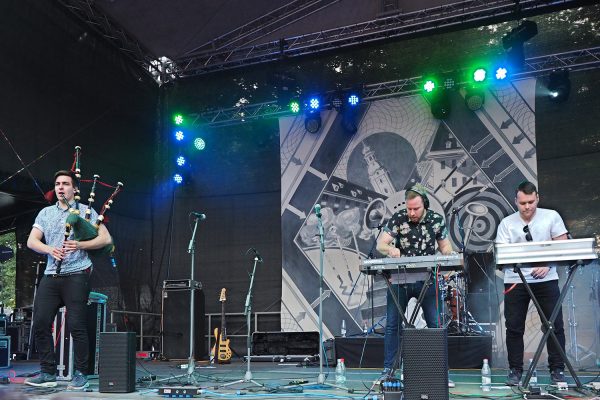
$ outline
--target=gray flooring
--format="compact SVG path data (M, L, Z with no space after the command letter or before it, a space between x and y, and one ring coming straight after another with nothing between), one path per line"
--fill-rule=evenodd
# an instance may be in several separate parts
M131 393L99 393L98 388L98 379L91 379L89 392L70 392L66 390L68 381L61 381L56 389L42 389L34 388L18 383L24 376L34 373L38 370L38 363L22 361L13 363L10 369L0 370L2 376L16 376L10 384L0 385L0 399L116 399L159 399L158 387L183 386L192 381L194 388L201 388L202 394L196 397L229 399L238 398L259 398L364 399L384 399L378 390L369 391L373 381L379 376L379 369L347 369L347 389L340 389L316 384L319 373L319 366L305 366L293 363L252 362L251 367L253 379L257 384L250 382L240 382L224 387L237 380L243 380L247 367L243 362L214 366L198 364L192 375L187 376L187 370L180 368L181 363L158 361L138 361L136 391ZM476 370L450 370L450 377L457 386L450 389L450 398L507 398L523 398L523 393L517 389L504 386L506 371L493 369L493 388L491 392L482 392L480 388L480 372ZM547 374L540 372L539 379L543 392L549 392L549 398L567 398L571 396L581 398L593 398L599 395L590 390L582 394L571 388L567 391L558 392L555 387L547 386L549 379ZM599 371L583 371L578 373L582 383L599 382ZM324 367L324 371L327 375L326 383L335 383L335 370Z

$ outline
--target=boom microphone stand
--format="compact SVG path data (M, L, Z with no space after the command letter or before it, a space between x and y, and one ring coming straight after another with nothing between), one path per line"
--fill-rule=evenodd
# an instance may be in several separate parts
M254 280L257 264L263 262L263 259L255 248L251 248L245 253L247 254L252 251L254 254L254 260L253 269L250 278L250 284L246 299L244 311L247 321L247 369L243 379L238 380L221 385L220 388L225 387L240 383L252 383L260 387L264 387L265 386L254 380L251 370L251 348L252 342L251 337L252 293Z
M319 375L317 381L318 384L333 387L344 390L348 390L346 387L334 385L329 383L325 384L325 376L323 372L323 315L322 311L323 295L324 256L325 249L324 236L324 231L320 204L316 204L314 207L315 214L317 218L319 235L320 250L319 267L320 265L319 276L319 309L318 313L319 329Z
M191 258L190 291L190 306L189 351L189 356L187 368L187 376L189 384L195 383L194 380L193 375L195 367L195 353L194 355L195 347L195 328L194 320L195 312L194 308L195 304L195 292L196 288L194 279L195 277L195 240L198 224L198 222L206 219L206 215L194 212L190 213L195 217L194 227L188 247L188 252Z

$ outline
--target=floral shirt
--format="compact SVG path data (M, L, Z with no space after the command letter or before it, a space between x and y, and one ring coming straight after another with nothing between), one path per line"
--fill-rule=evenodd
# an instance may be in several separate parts
M413 256L434 255L436 252L436 242L448 238L448 231L444 219L441 215L431 210L427 210L423 218L417 223L410 222L406 209L402 209L392 215L383 230L395 238L395 246L400 249L402 256Z

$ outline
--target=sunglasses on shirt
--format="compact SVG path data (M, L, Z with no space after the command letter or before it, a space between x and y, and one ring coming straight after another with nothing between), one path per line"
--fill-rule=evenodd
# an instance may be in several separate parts
M530 242L533 241L528 225L526 225L523 227L523 231L526 235L525 236L526 241Z

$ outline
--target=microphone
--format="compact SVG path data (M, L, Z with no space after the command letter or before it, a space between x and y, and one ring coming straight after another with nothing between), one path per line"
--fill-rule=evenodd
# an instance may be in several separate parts
M462 203L464 204L462 204L457 207L455 207L451 209L451 213L456 215L466 204Z
M196 212L191 212L190 214L194 216L201 221L206 219L206 215L202 213Z
M319 204L315 204L314 209L315 213L318 218L321 218L322 214L321 213L321 205Z
M261 263L263 262L263 260L261 256L255 248L251 247L251 249L250 247L246 253L247 254L251 251L253 252L258 262Z

